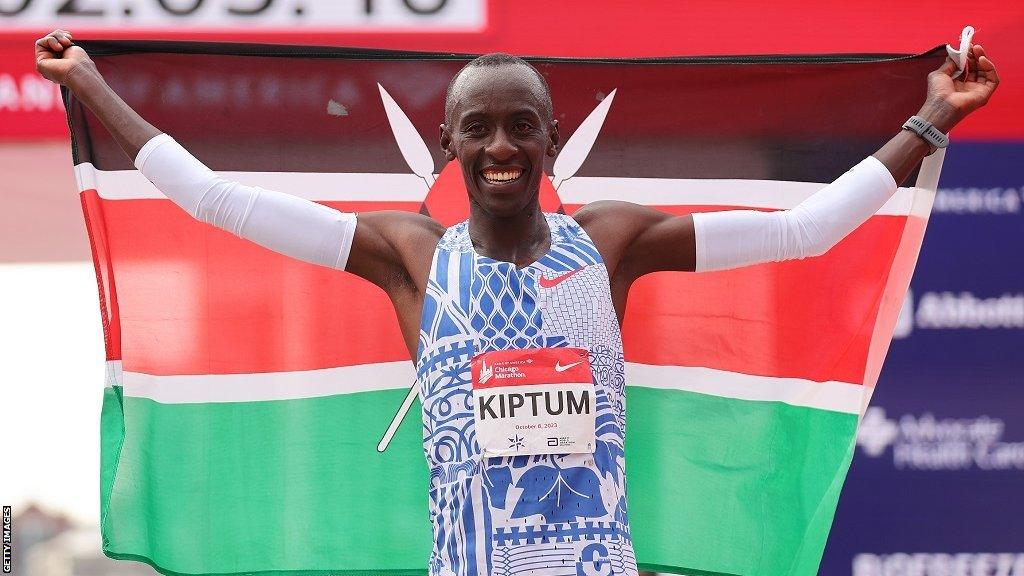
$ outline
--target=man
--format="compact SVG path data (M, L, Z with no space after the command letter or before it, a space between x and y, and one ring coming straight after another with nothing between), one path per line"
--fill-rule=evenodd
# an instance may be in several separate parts
M877 211L940 138L965 116L988 101L999 79L980 45L971 48L967 76L954 82L952 59L930 75L918 131L901 130L884 147L793 210L777 212L734 211L675 217L627 202L596 202L569 216L541 213L538 196L544 156L555 156L559 134L546 81L529 63L500 53L479 58L460 70L449 87L439 142L449 160L459 159L470 201L470 219L447 229L428 217L407 212L342 213L314 203L219 178L168 137L138 116L108 87L69 33L58 30L36 42L37 68L47 79L66 85L100 119L147 179L194 216L272 249L306 261L348 271L380 286L393 301L407 346L415 362L423 410L424 446L430 469L430 509L434 532L431 574L562 574L587 564L597 573L634 574L636 570L626 509L624 470L624 382L620 326L629 289L635 279L656 270L705 271L822 254Z

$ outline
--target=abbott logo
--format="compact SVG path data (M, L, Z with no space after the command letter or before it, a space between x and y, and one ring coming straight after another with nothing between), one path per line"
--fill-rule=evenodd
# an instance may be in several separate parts
M911 290L907 291L893 334L894 339L908 338L915 329L926 330L997 329L1024 329L1024 293L1006 293L999 296L979 297L970 292L923 292L917 300Z
M896 422L887 418L884 409L877 407L869 407L858 428L856 442L869 457L880 457L889 446L893 444L899 434L899 428Z
M999 296L979 297L970 292L923 292L916 300L912 290L907 291L893 334L894 339L908 338L914 330L1013 329L1024 329L1024 293L1005 293Z

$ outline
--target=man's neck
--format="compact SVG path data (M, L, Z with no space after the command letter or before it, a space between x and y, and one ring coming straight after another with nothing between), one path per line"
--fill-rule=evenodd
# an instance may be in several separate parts
M506 218L495 218L475 206L470 205L469 232L474 248L478 253L496 260L515 263L518 268L528 266L546 254L550 247L550 231L539 205L535 203L519 214Z

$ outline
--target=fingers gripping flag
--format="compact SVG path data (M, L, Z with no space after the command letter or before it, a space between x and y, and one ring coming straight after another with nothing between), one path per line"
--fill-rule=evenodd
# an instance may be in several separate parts
M168 574L424 572L431 545L426 492L429 486L411 385L415 376L386 295L354 276L288 259L192 219L151 187L82 104L65 91L79 188L96 267L108 366L102 416L101 498L103 549L111 557L141 560ZM640 566L662 571L722 574L815 574L852 453L856 426L875 384L921 244L942 160L939 150L877 214L823 257L707 274L661 273L642 278L633 287L623 328L628 390L627 456L632 537ZM940 47L918 56L735 57L617 61L534 60L552 88L556 116L568 140L541 183L542 208L570 213L590 201L621 198L675 213L741 208L788 209L879 148L922 103L926 76L946 55ZM468 206L459 168L432 145L448 80L468 58L439 55L216 44L83 42L103 74L132 107L227 177L304 197L344 211L417 210L448 224L466 218Z

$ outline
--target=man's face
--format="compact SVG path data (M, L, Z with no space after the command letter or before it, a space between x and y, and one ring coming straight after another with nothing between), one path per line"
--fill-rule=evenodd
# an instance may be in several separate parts
M534 72L525 66L513 64L509 65L472 68L465 71L454 87L456 101L448 124L441 124L441 145L450 160L457 158L460 162L470 202L494 217L511 217L524 211L538 196L545 155L554 156L558 141L557 124L546 110L544 90Z

